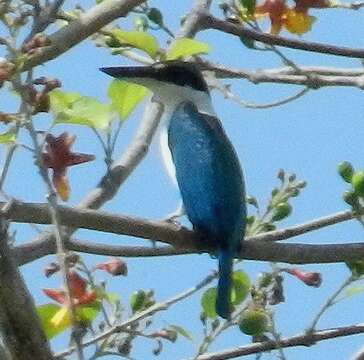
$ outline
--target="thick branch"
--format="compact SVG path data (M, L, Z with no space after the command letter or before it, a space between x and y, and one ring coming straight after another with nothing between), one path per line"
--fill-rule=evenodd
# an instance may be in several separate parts
M364 49L358 49L325 44L294 39L290 39L261 32L244 27L241 25L237 25L227 21L218 19L210 14L206 13L202 20L201 28L208 29L214 29L240 37L246 38L262 42L268 44L281 46L294 49L332 55L359 58L364 58Z
M50 36L51 45L41 48L33 55L27 59L22 69L24 71L28 70L47 61L54 59L70 49L114 20L120 17L124 17L130 10L146 1L144 0L106 0L93 7L81 15L79 19L73 21L68 25L62 28Z
M279 341L271 340L238 347L233 349L213 353L209 353L193 358L196 360L222 360L235 358L246 355L259 353L280 348L303 346L310 346L320 341L331 339L339 337L350 336L364 332L364 324L358 324L349 326L330 329L320 330L310 334L302 334L290 337L284 338Z
M8 245L6 226L4 218L0 218L0 316L1 338L11 355L11 359L16 360L32 360L36 359L43 360L49 360L53 359L50 348L36 312L33 300L16 265Z
M139 256L173 255L187 253L216 252L216 247L203 241L193 232L183 227L179 227L173 224L161 221L155 221L120 215L115 215L100 211L73 208L60 205L59 210L60 220L63 225L137 237L145 239L164 242L174 247L157 249L155 254L149 250ZM331 225L352 219L354 215L349 211L339 213L289 228L258 235L247 238L242 252L237 256L244 259L296 263L318 263L341 262L353 259L358 259L364 256L364 244L356 243L324 245L286 244L274 243L274 241L287 239ZM51 220L48 208L46 204L14 202L5 215L14 222L19 222L43 224L50 224ZM18 246L14 250L19 263L25 263L54 252L54 244L52 239L46 239L32 242L27 244ZM97 254L120 255L125 255L127 247L111 247L107 245L95 244L71 241L67 246L73 250ZM130 247L130 256L134 256L141 248Z

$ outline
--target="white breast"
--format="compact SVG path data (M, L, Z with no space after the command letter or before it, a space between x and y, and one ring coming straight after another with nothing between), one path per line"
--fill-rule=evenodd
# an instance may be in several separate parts
M174 184L177 185L176 174L176 172L174 164L172 159L172 155L168 145L168 125L167 121L165 121L161 124L160 135L160 147L163 161L168 174L171 178Z
M159 93L154 95L154 99L164 105L164 109L160 125L160 145L163 161L168 174L171 178L174 184L177 185L176 172L171 153L168 144L168 130L169 122L178 104L184 101L192 101L197 107L199 112L208 114L214 116L215 113L212 107L211 100L208 94L189 88L184 88L171 84L166 85L161 83L159 87Z

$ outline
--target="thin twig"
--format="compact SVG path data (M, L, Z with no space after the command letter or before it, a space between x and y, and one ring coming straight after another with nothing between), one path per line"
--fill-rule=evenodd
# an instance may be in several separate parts
M47 197L50 216L51 216L52 222L55 228L55 233L57 253L58 262L60 267L64 285L68 310L69 311L72 328L77 351L78 360L84 360L83 349L80 343L80 339L78 335L78 330L76 312L70 288L68 276L68 267L66 257L67 250L64 243L58 209L57 196L54 190L46 168L44 166L42 160L42 149L39 144L36 132L30 118L26 126L32 139L38 166L39 172L46 186L48 193Z
M225 85L220 83L217 79L212 79L212 77L208 77L208 82L209 86L221 92L225 99L228 99L236 103L241 106L246 108L257 109L266 109L283 105L293 101L301 97L307 93L310 89L307 87L301 89L296 93L285 98L277 101L264 104L257 103L243 100L232 92L229 85Z
M1 172L0 183L0 190L3 190L4 183L12 160L14 154L17 147L17 144L13 143L15 144L9 144L7 149L7 153L5 158L4 165Z
M278 345L280 344L281 338L281 334L277 331L274 316L274 315L271 310L269 313L271 327L271 331L270 332L272 335L277 344ZM278 356L279 359L282 360L286 360L286 358L282 347L279 346L277 346Z
M212 71L217 78L231 79L235 78L246 79L254 84L267 83L283 84L302 85L317 88L332 86L341 86L356 87L360 89L364 89L364 70L360 68L356 69L348 69L324 67L310 67L298 66L301 70L299 73L290 67L285 67L274 69L262 69L254 70L240 69L212 63L204 59L199 59L198 63L202 71ZM311 74L311 78L306 77L309 72Z
M22 72L28 70L38 65L42 64L59 56L74 46L80 43L88 37L96 32L117 18L119 18L127 15L130 10L144 2L146 0L107 0L109 1L99 3L80 16L78 20L74 21L57 31L49 37L51 44L50 46L42 47L36 53L29 57L22 68Z
M337 298L347 286L351 284L354 280L353 276L349 276L340 286L331 296L327 299L322 307L314 318L307 330L307 333L312 333L315 329L318 322L323 314L333 305L334 305L335 301Z
M335 338L364 333L364 324L358 324L349 326L326 329L316 331L311 334L306 333L284 338L281 339L278 344L275 340L270 340L262 342L241 346L234 348L212 353L208 353L197 357L196 360L223 360L237 358L241 356L252 354L257 354L279 348L283 348L303 346L309 346L317 342Z
M286 38L269 34L246 28L241 25L237 25L227 21L219 19L211 15L206 13L204 17L201 17L201 29L207 30L208 29L214 29L240 37L246 38L262 42L266 44L281 46L294 49L324 54L356 58L364 58L364 49L359 49L346 47L342 47L334 45Z

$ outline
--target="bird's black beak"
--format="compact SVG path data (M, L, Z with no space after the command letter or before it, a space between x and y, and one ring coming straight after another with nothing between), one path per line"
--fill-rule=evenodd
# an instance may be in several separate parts
M154 79L156 74L156 69L151 66L118 66L114 67L104 67L100 68L101 71L115 78L120 79L130 80L135 79Z

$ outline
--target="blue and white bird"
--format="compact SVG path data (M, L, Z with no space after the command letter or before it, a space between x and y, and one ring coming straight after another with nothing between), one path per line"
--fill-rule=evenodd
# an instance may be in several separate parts
M176 179L181 194L185 212L194 229L211 243L215 244L218 250L219 272L216 306L217 313L224 318L229 318L231 312L230 295L232 282L231 277L234 257L241 248L246 222L245 190L242 172L236 153L212 107L210 94L206 83L201 73L194 64L181 61L169 61L148 66L116 67L101 68L102 71L116 78L132 82L149 88L153 94L152 100L160 103L165 107L161 123L161 145L163 155L169 174Z

